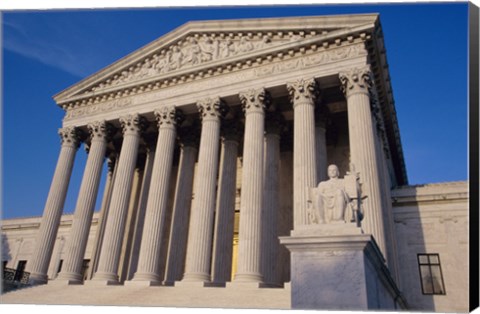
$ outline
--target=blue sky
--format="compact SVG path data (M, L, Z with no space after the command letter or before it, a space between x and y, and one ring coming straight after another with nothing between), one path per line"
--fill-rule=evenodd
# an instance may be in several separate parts
M285 6L193 8L187 9L81 10L19 11L3 12L2 20L3 88L3 118L2 125L3 147L3 197L2 204L3 218L34 216L42 214L59 152L60 142L57 131L61 126L63 111L54 103L52 96L177 27L191 20L201 20L362 13L380 12L387 50L387 54L408 176L410 184L464 180L468 179L467 156L467 69L468 7L466 3L446 4L432 4ZM73 213L87 155L82 146L77 154L64 212Z

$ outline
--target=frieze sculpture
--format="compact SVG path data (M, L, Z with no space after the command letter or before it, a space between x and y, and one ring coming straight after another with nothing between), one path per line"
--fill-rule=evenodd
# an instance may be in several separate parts
M340 57L348 58L362 55L366 52L357 45L342 47L297 59L284 62L271 64L266 66L254 68L254 76L261 77L299 69L333 62ZM67 120L76 118L99 112L105 112L132 105L133 101L130 97L123 99L117 99L100 104L68 108L65 118ZM160 73L167 68L166 59L162 59L156 54L151 60L146 58L144 69L153 66L154 70L150 68L149 73L145 77ZM224 41L221 41L219 47L219 58L225 58L234 53L232 47L230 51L226 48L222 48L222 42L226 46L233 47L233 42L229 38ZM178 93L177 89L183 90L183 85L169 88L168 92L162 91L161 98L169 97ZM135 101L143 102L160 97L155 94L143 94L139 97ZM117 74L115 79L121 80L118 83L126 82L129 78L129 71L123 71L122 74ZM211 86L224 81L224 77L210 78L207 84ZM235 80L252 79L246 77L248 72L245 71L240 74L236 73ZM98 89L102 89L109 86L111 79L97 85ZM206 88L200 83L196 83L195 90L200 90ZM269 37L265 35L263 47L269 43ZM197 61L187 61L200 63L199 59L191 59ZM261 49L259 45L255 49Z
M358 173L353 170L353 165L350 170L343 179L339 178L339 170L337 166L333 164L328 166L328 174L329 180L320 182L317 187L311 189L307 211L308 219L310 224L354 223L359 225L363 217L363 212L361 206L362 199Z
M108 87L118 85L129 81L136 80L181 69L187 66L193 66L199 64L250 52L256 49L262 49L272 44L271 35L265 35L259 40L254 40L248 36L240 36L239 39L227 37L203 36L196 35L178 43L144 60L138 64L120 72L112 78L92 88L92 91L104 89Z

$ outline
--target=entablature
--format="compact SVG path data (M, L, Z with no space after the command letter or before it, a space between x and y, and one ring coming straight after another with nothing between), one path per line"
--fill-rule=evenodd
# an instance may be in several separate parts
M130 96L191 82L197 82L206 78L215 77L268 64L279 64L302 56L307 56L318 53L327 60L311 62L313 63L335 61L343 58L350 53L345 49L336 49L340 47L344 47L354 43L363 43L370 38L364 31L356 36L350 35L343 40L337 38L330 43L327 35L280 44L266 49L257 50L229 58L217 60L200 64L185 66L172 71L162 72L157 72L150 61L143 64L151 64L147 67L137 66L129 67L130 71L125 76L124 82L118 77L107 84L101 83L90 88L86 91L57 102L63 109L67 110L96 104L113 99L119 99ZM272 74L266 70L263 75Z
M352 67L365 65L367 60L367 53L362 42L352 42L327 49L323 48L290 55L286 58L263 64L258 64L245 68L240 68L236 71L219 75L204 76L202 80L166 83L159 88L145 89L140 92L122 98L106 100L83 106L68 108L64 120L64 126L81 126L96 120L115 120L121 115L133 110L140 114L149 113L160 106L174 105L180 108L187 114L196 113L195 102L200 99L214 95L226 100L232 106L240 103L236 95L241 91L253 88L263 87L269 90L274 98L287 95L285 84L298 78L313 77L320 81L320 87L338 84L338 72Z

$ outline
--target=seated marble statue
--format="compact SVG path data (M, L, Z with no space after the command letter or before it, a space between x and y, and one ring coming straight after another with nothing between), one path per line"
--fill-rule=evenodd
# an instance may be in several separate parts
M309 219L311 223L322 223L345 222L349 223L355 221L353 204L352 200L357 197L354 195L350 196L347 192L345 179L339 179L339 168L335 165L330 165L327 169L329 180L320 182L316 188L312 189L311 201L311 205L309 209Z

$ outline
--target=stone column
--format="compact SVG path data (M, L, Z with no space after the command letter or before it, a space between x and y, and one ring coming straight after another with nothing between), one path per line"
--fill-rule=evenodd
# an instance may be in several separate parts
M206 99L196 103L202 119L202 127L198 161L198 170L195 177L194 190L194 195L190 219L185 270L183 281L189 282L210 282L210 276L211 254L213 227L213 219L215 207L215 200L218 166L218 160L221 116L225 113L226 108L221 102L220 98Z
M175 192L173 210L172 226L169 241L168 258L167 262L165 280L165 285L171 285L176 281L181 280L184 271L188 232L188 228L190 209L192 198L193 182L195 166L198 150L197 148L198 144L197 135L194 128L187 128L181 135L180 139L181 143L180 155Z
M374 129L376 136L376 149L379 160L379 175L383 180L383 184L381 184L382 205L384 212L384 216L386 239L387 254L386 258L390 271L398 284L399 281L397 247L395 232L395 228L392 209L391 194L391 183L387 163L387 158L389 158L390 154L385 128L381 106L376 89L372 87L371 92L371 107L375 125Z
M230 124L226 125L223 132L219 172L219 179L216 203L215 228L214 233L212 268L212 281L214 285L222 285L231 280L234 227L236 186L237 163L239 140L239 134L241 131L235 121Z
M265 171L264 182L264 200L262 222L262 270L265 284L274 285L278 284L276 276L276 268L282 264L278 262L279 255L278 224L278 216L280 209L280 196L279 192L280 184L279 177L280 165L280 135L283 124L283 117L280 112L267 113L266 120L264 167Z
M307 200L308 190L318 184L317 176L316 155L315 126L315 118L314 113L317 88L315 80L311 79L302 79L291 83L287 83L287 87L294 110L294 185L294 229L299 226L308 224L307 215Z
M317 174L317 178L318 182L324 181L328 180L327 167L328 167L327 154L326 131L327 118L328 110L325 105L321 105L316 109L315 129L316 151Z
M386 257L384 223L382 217L381 184L383 181L379 174L379 161L376 153L375 136L370 105L369 89L372 83L371 72L368 66L363 68L356 68L349 71L339 73L339 77L342 85L342 89L347 99L350 148L350 161L354 166L356 172L359 172L363 192L367 197L363 202L364 217L362 223L362 227L365 232L372 234L382 252L384 257Z
M102 201L98 223L95 236L94 245L91 261L91 266L89 272L89 278L91 279L96 271L101 250L103 239L104 231L108 215L108 211L109 205L111 198L111 193L113 188L113 184L118 163L116 163L117 154L112 152L108 157L107 166L108 168L107 175Z
M132 259L133 237L137 224L138 204L139 204L141 189L141 184L143 180L145 162L146 160L146 155L139 152L135 169L132 181L132 187L129 202L125 227L123 237L118 272L119 278L119 282L122 283L133 278L133 273L129 270L129 266Z
M139 197L135 229L133 230L132 243L132 251L130 260L129 271L127 279L133 278L134 272L137 270L141 243L144 226L146 208L150 186L156 145L156 141L147 136L146 158L143 173L141 185L141 190L139 194Z
M103 281L109 284L118 284L118 269L126 218L132 186L132 181L136 163L141 132L145 129L146 121L138 113L120 118L124 138L118 162L118 169L113 188L111 200L100 257L97 271L94 276L93 280L98 281Z
M112 132L111 126L104 121L99 121L88 125L91 138L91 143L85 168L84 174L80 188L75 212L69 238L67 244L65 261L64 259L62 270L58 278L60 280L65 280L71 283L81 283L83 280L82 266L95 204L96 200L106 151L107 141Z
M240 208L239 239L237 270L234 281L239 282L250 282L263 283L262 267L261 263L262 251L261 243L262 239L262 212L263 202L264 156L263 152L264 138L265 109L269 104L269 96L263 88L258 90L250 90L239 94L246 117L245 126L243 158L242 181L242 187Z
M58 130L62 140L62 144L59 157L48 196L39 230L36 239L36 244L31 261L27 265L27 271L30 272L30 280L34 283L46 283L48 279L47 274L48 268L51 258L67 192L74 161L76 153L80 143L80 133L75 127L67 127Z
M180 113L174 106L167 106L155 111L155 115L157 119L159 131L150 187L146 210L145 223L143 231L138 267L133 279L135 281L145 281L151 284L160 284L162 280L158 274L160 258L159 254L167 204L170 179L173 160L174 148L176 136L176 126L179 121Z

